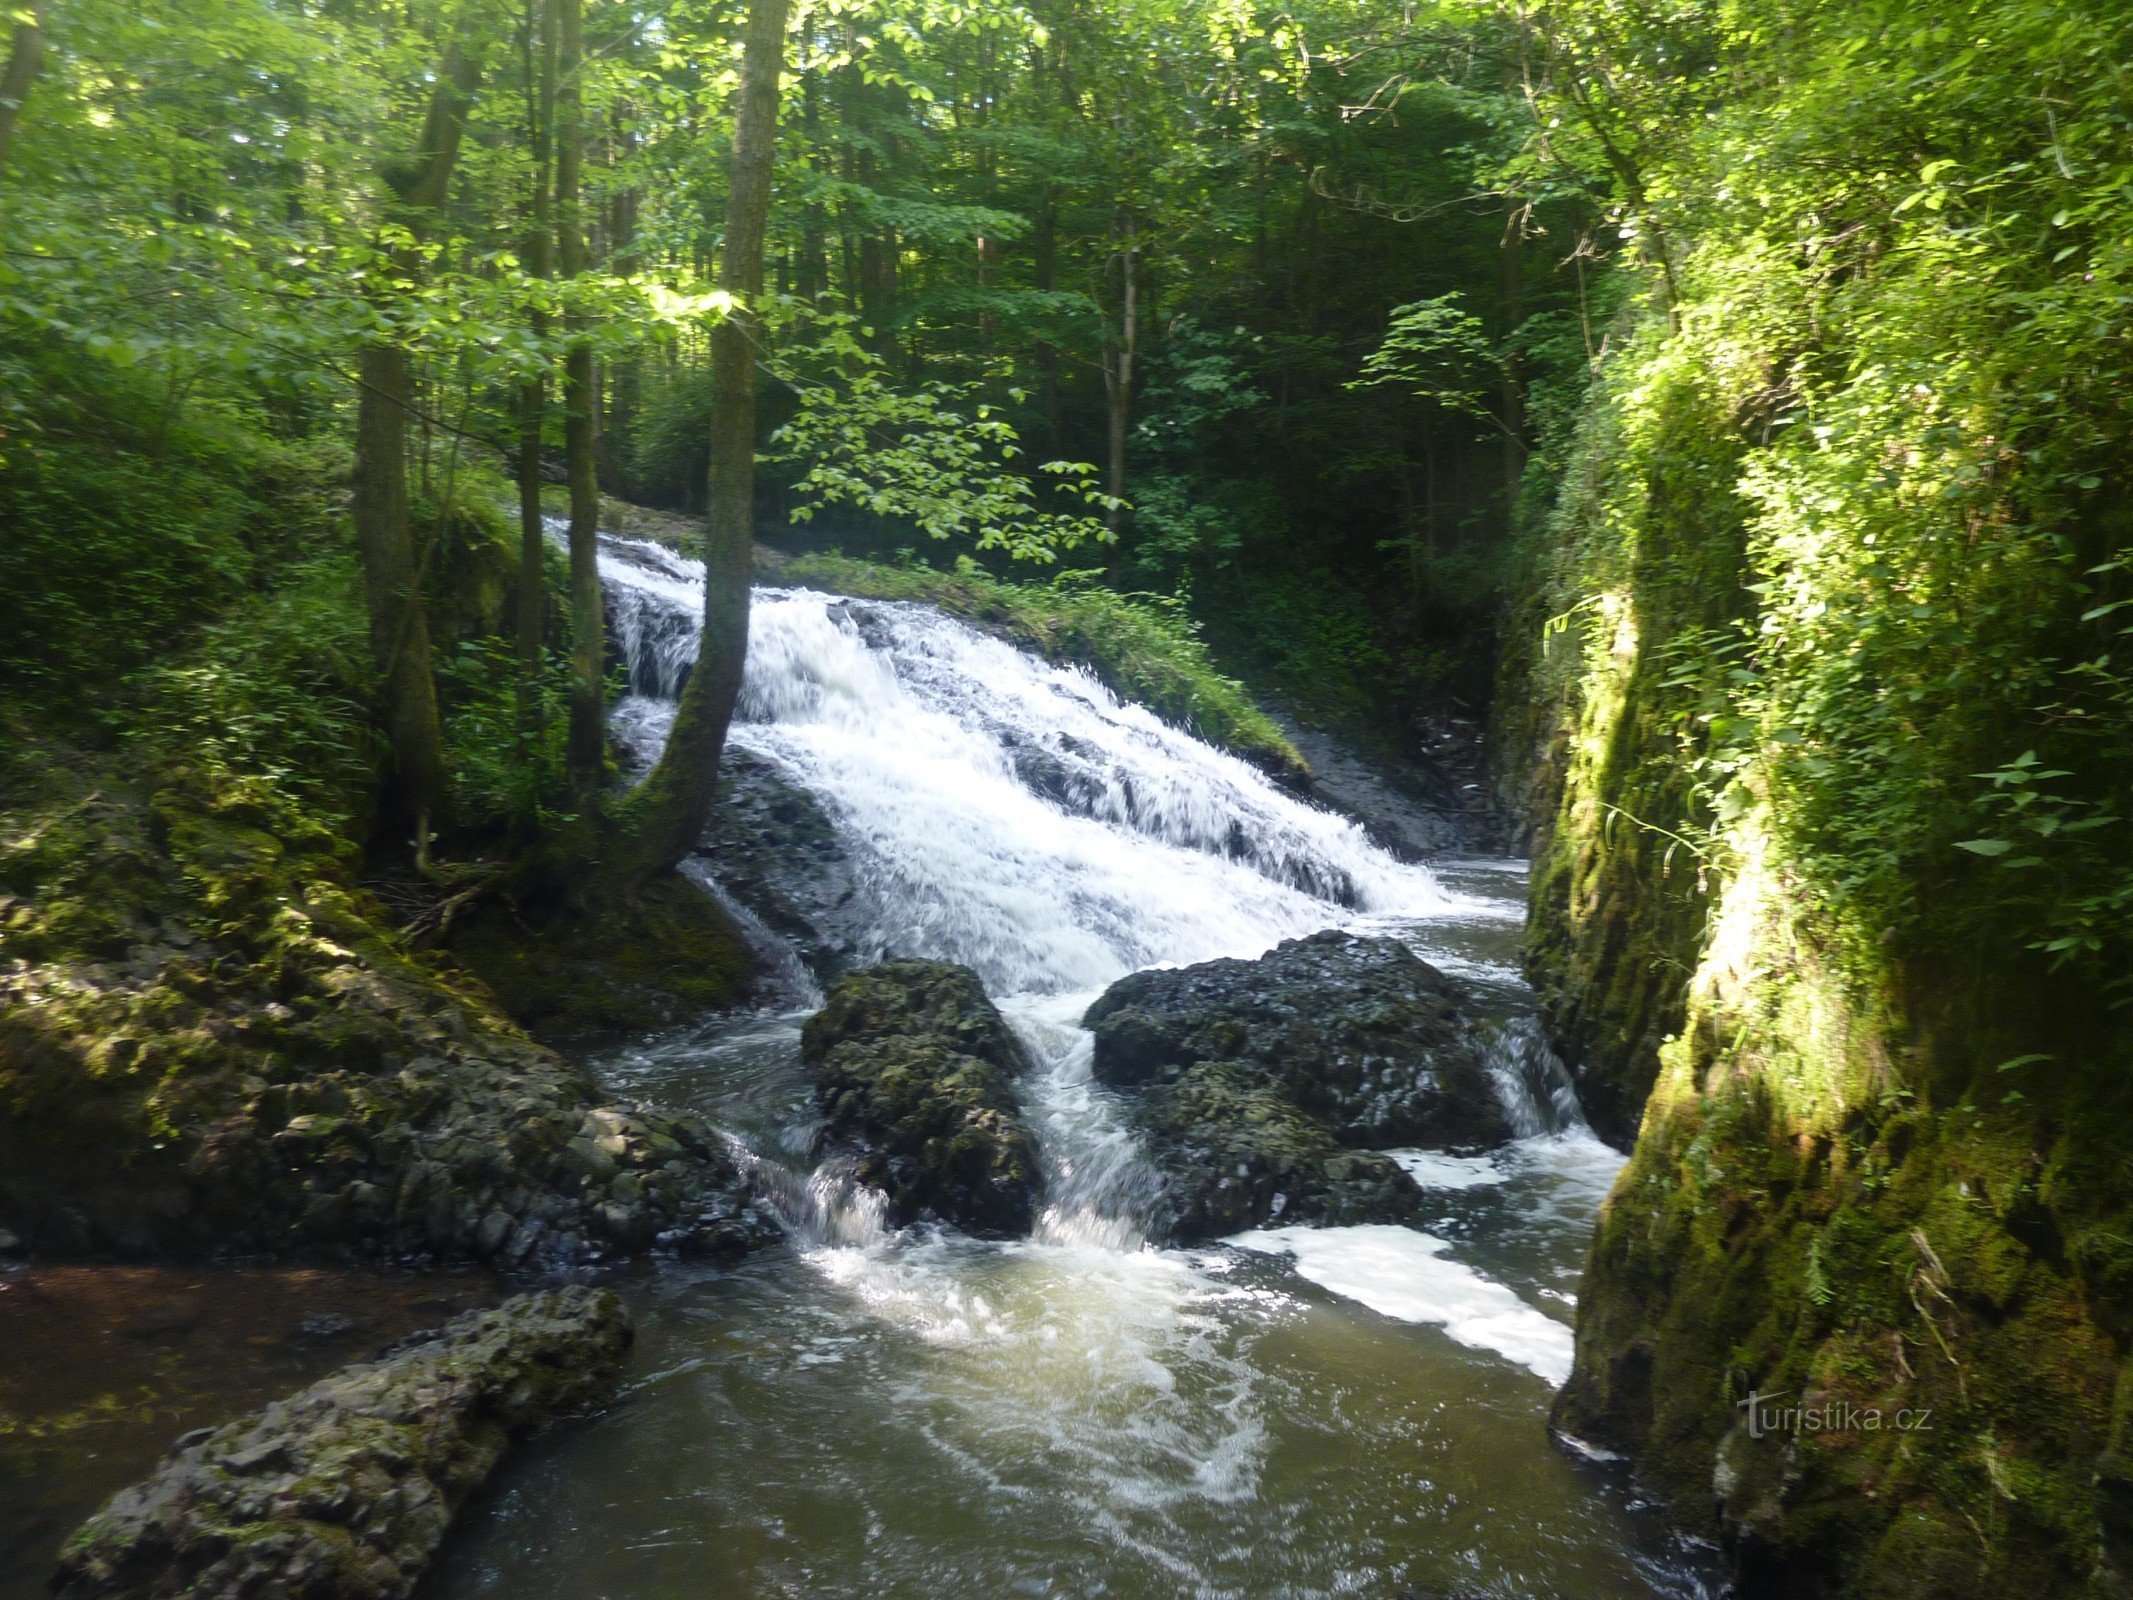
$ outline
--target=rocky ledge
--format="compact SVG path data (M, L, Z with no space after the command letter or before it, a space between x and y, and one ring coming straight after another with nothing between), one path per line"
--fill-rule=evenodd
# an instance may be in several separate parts
M411 1593L461 1507L519 1439L607 1397L632 1336L626 1313L613 1293L576 1287L522 1296L403 1341L375 1360L353 1365L245 1419L187 1437L150 1478L117 1494L68 1541L52 1588L61 1600L194 1600L254 1594L286 1600L391 1600Z
M0 1223L42 1255L261 1254L545 1265L654 1248L731 1251L775 1235L716 1134L701 1122L607 1102L589 1074L528 1039L485 991L388 930L380 903L351 885L343 846L238 788L216 788L178 770L151 791L113 776L101 791L62 800L0 844Z
M1023 1122L1014 1080L1027 1068L1022 1049L970 969L937 961L892 961L846 975L803 1029L803 1055L824 1113L823 1146L852 1155L860 1180L886 1194L890 1220L899 1226L930 1216L981 1236L1012 1237L1027 1233L1034 1217L1039 1165L1034 1139Z
M1086 1013L1084 1023L1094 1032L1094 1076L1127 1094L1129 1110L1168 1186L1166 1236L1183 1243L1278 1221L1340 1223L1408 1221L1421 1196L1383 1149L1396 1146L1479 1147L1502 1143L1510 1134L1480 1046L1451 982L1397 941L1332 930L1283 944L1264 957L1137 973L1115 984Z

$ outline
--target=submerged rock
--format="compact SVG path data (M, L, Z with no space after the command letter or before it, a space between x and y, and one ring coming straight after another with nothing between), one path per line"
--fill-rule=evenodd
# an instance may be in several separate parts
M1165 1084L1202 1062L1238 1062L1251 1067L1300 1110L1321 1122L1337 1144L1354 1147L1492 1145L1511 1135L1490 1080L1486 1060L1449 980L1398 941L1331 930L1282 944L1258 960L1223 959L1190 967L1136 973L1111 986L1084 1016L1095 1037L1093 1069L1098 1080L1121 1089Z
M901 1225L930 1215L982 1236L1019 1236L1033 1222L1039 1167L1035 1142L1023 1120L1014 1081L1028 1066L1021 1048L970 969L937 961L892 961L849 974L830 991L825 1005L803 1027L803 1055L824 1113L823 1142L854 1155L859 1179L886 1194L891 1222Z
M401 1342L376 1360L352 1365L247 1418L187 1437L151 1477L117 1494L67 1542L52 1588L61 1600L162 1600L257 1595L293 1600L391 1600L411 1593L462 1505L518 1440L607 1396L632 1336L627 1316L613 1293L573 1287L519 1297Z

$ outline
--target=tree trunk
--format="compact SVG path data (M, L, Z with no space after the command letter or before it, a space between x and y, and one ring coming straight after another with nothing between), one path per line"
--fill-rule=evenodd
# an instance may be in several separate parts
M1038 340L1036 352L1042 412L1045 426L1047 459L1061 459L1064 453L1061 415L1058 350L1048 337ZM1044 185L1034 234L1033 251L1034 287L1048 294L1057 288L1057 221L1054 188L1048 180Z
M1124 514L1118 502L1125 498L1126 456L1136 359L1138 326L1137 242L1130 217L1125 227L1122 261L1122 309L1120 337L1112 358L1105 366L1108 458L1107 491L1115 500L1105 513L1106 526L1114 536L1109 563L1114 583L1122 576L1123 550L1117 540Z
M431 828L442 816L444 781L441 733L430 660L430 643L410 525L407 477L408 422L414 391L412 362L404 346L380 343L365 347L359 361L360 396L356 431L352 510L364 567L371 651L380 678L381 714L392 760L385 812L393 822L412 823L418 856L425 856Z
M444 815L444 768L427 629L410 526L407 481L407 446L414 391L413 358L401 344L381 343L366 346L360 358L357 439L353 478L353 521L364 568L373 655L380 675L381 717L390 745L391 770L382 803L388 819L412 822L418 859L425 858L431 829ZM442 208L481 68L479 36L469 36L463 17L436 75L417 149L380 165L398 219L418 241ZM420 269L414 249L395 252L395 268L409 277Z
M44 48L43 0L35 0L30 9L30 20L17 23L12 31L10 49L4 70L0 70L0 171L4 169L10 143L28 93L41 65Z
M675 866L700 839L713 805L717 769L745 667L752 562L755 435L754 312L763 280L763 250L774 164L777 108L788 0L750 0L719 282L742 307L715 329L712 348L714 391L705 537L705 614L697 662L683 688L667 744L655 769L625 803L612 861L627 877L641 882Z
M1506 332L1501 374L1501 409L1504 428L1503 459L1507 519L1515 515L1527 458L1523 430L1523 374L1512 340L1524 318L1523 299L1523 243L1521 217L1516 205L1508 213L1499 248L1501 301L1503 306Z
M605 396L596 441L600 485L609 493L624 500L631 498L631 474L621 451L633 433L639 404L641 358L634 348L603 370ZM636 241L640 196L636 188L624 188L616 194L609 212L613 270L626 277L634 277L638 267Z
M813 202L804 209L803 232L797 281L800 295L811 302L828 290L828 277L826 244L827 222L823 206ZM819 74L811 69L803 79L803 125L811 167L818 167L821 134Z
M542 465L546 400L546 378L536 377L522 386L519 449L517 468L521 529L520 580L517 638L520 729L529 746L537 739L541 728L539 677L543 650L545 534L542 506ZM525 65L528 90L529 146L533 169L525 259L528 274L540 280L550 276L552 244L551 171L557 41L553 0L531 0ZM536 308L529 319L536 341L546 342L547 315Z
M599 501L596 475L593 352L576 314L571 314L571 338L564 355L563 409L570 508L568 537L572 640L568 756L573 783L588 797L596 795L605 771L604 677L605 667L604 600L597 567ZM560 13L556 114L556 215L559 271L564 279L578 278L587 268L580 188L584 146L581 80L584 65L581 0L551 0Z

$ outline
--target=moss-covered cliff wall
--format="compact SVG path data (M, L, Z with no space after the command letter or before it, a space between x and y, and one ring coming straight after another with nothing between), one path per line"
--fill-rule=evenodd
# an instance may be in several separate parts
M1968 54L1832 12L1738 43L1765 63L1668 168L1674 230L1639 310L1614 330L1578 424L1550 446L1532 482L1531 603L1514 624L1499 718L1536 849L1529 968L1600 1123L1636 1140L1597 1235L1580 1303L1577 1365L1557 1410L1564 1430L1627 1453L1683 1520L1728 1542L1746 1595L2122 1595L2133 1572L2132 1376L2133 846L2133 655L2124 621L2133 490L2127 479L2127 203L2105 145L2125 127L2100 84L2060 68L2124 34L2124 22L2061 7L2049 60L2028 10L1965 6ZM2004 114L2012 84L2065 94L2054 134Z

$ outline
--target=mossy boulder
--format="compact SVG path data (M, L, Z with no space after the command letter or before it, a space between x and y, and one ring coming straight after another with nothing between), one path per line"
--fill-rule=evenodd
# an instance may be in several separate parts
M1479 1044L1451 982L1398 941L1331 930L1282 944L1257 960L1224 959L1189 967L1138 972L1111 986L1083 1018L1095 1036L1093 1070L1100 1082L1127 1090L1170 1083L1203 1062L1244 1063L1343 1146L1377 1148L1399 1145L1494 1145L1511 1134Z
M389 926L382 906L357 887L339 840L252 786L172 764L138 772L123 765L56 774L37 803L11 815L0 858L0 1222L42 1255L256 1254L478 1261L507 1267L595 1259L657 1247L730 1251L776 1235L714 1131L697 1121L607 1102L590 1075L530 1041L478 989L436 965Z
M52 1587L61 1600L209 1600L236 1595L275 1595L290 1600L395 1600L412 1592L463 1504L518 1442L556 1419L597 1404L609 1395L632 1336L628 1317L612 1292L572 1287L522 1296L403 1341L375 1360L350 1366L244 1419L187 1438L151 1477L118 1493L67 1542Z
M547 1044L577 1045L669 1026L747 1001L755 986L758 965L738 925L702 888L672 873L636 889L600 892L577 903L511 904L498 897L479 904L452 925L446 947L450 955L481 980L514 1021Z
M1388 1156L1343 1148L1324 1124L1298 1109L1279 1084L1258 1067L1234 1062L1201 1062L1148 1087L1133 1103L1132 1117L1152 1160L1167 1182L1155 1222L1155 1234L1174 1243L1191 1243L1273 1223L1359 1224L1411 1221L1423 1197L1413 1182Z
M901 1226L926 1217L947 1221L979 1236L1010 1237L1026 1234L1034 1218L1040 1168L1035 1141L1024 1122L1014 1080L1028 1068L1021 1047L969 968L941 962L892 961L846 975L803 1027L803 1055L823 1110L822 1147L851 1154L860 1179L886 1195L890 1220Z

